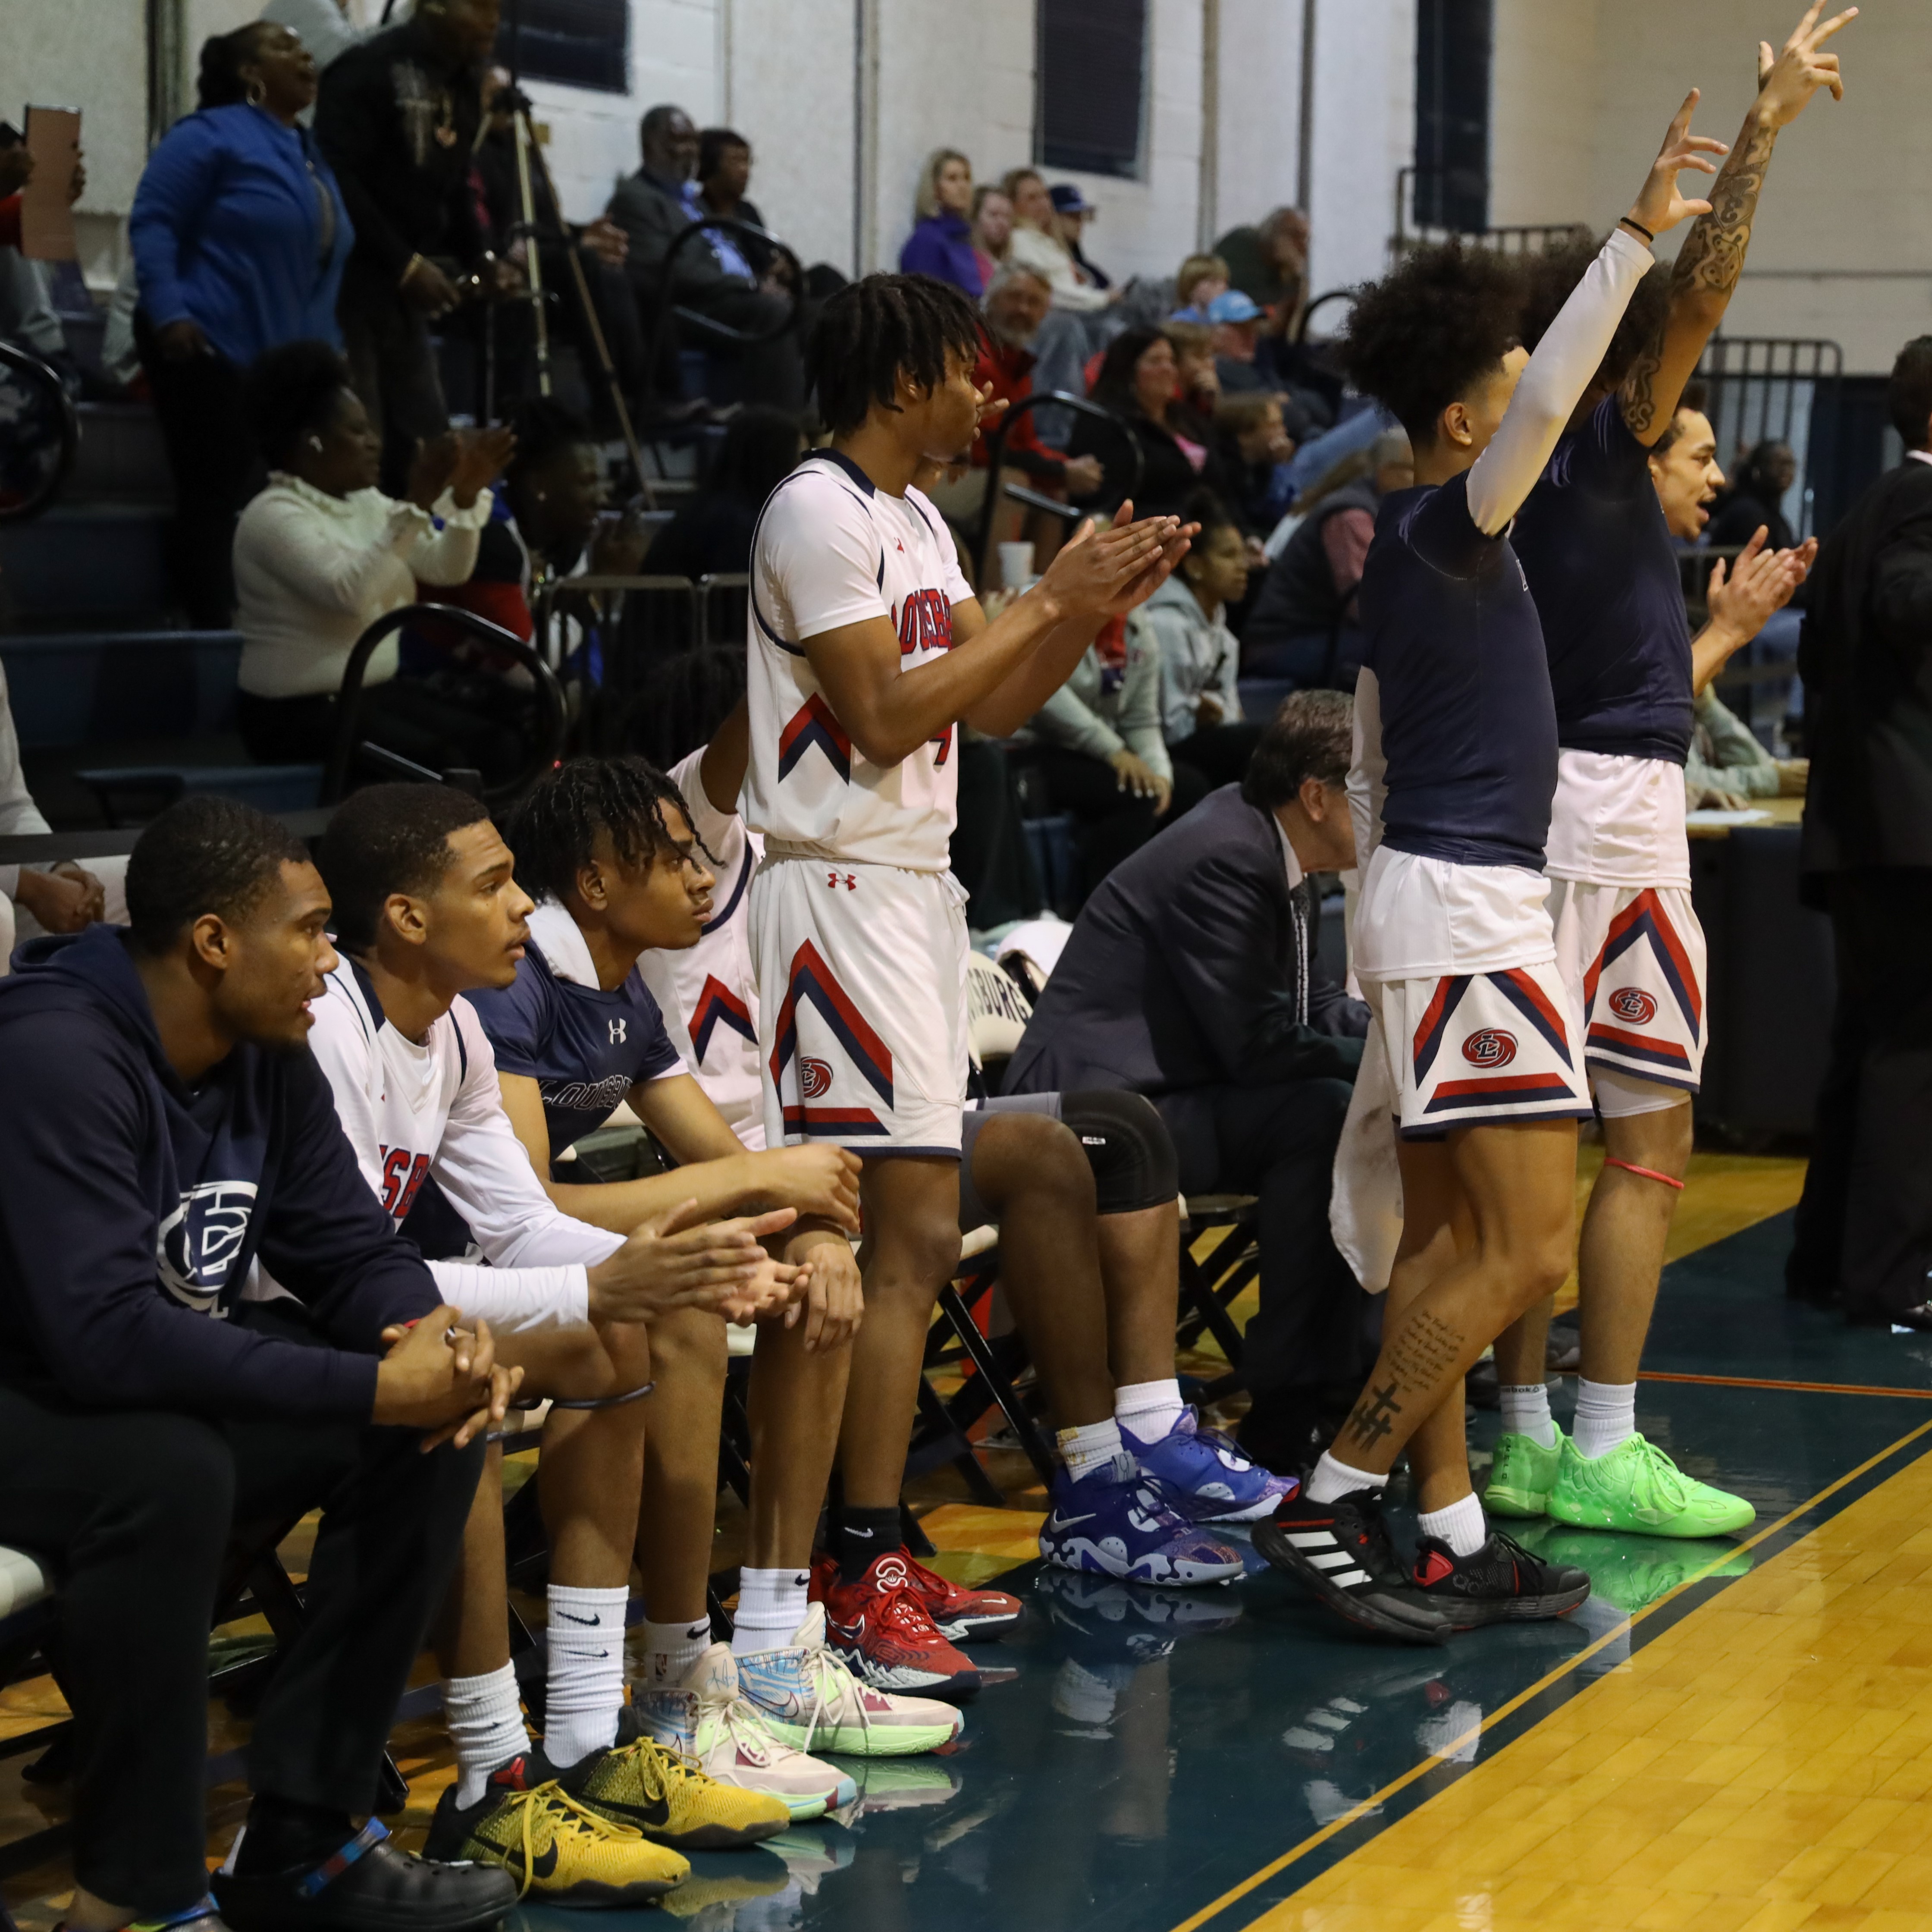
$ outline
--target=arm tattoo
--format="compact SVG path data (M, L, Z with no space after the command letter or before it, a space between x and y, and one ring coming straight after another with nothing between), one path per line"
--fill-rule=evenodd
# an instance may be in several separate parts
M1750 236L1757 201L1776 137L1776 128L1754 117L1748 124L1711 189L1712 209L1693 226L1676 259L1671 278L1672 302L1690 295L1712 294L1727 302L1739 278ZM1630 431L1640 437L1648 434L1660 412L1654 386L1664 360L1661 335L1647 344L1633 365L1622 388L1622 413Z

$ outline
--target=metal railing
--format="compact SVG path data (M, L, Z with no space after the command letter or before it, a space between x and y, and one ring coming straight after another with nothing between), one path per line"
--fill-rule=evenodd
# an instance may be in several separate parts
M1459 236L1473 244L1511 254L1537 253L1552 243L1590 239L1591 230L1583 223L1558 223L1496 225L1466 232L1413 221L1413 188L1418 170L1412 164L1396 171L1390 253L1395 257L1409 249Z
M1786 513L1799 537L1813 533L1816 526L1816 495L1840 421L1844 356L1839 344L1826 339L1728 337L1720 335L1709 341L1696 373L1708 392L1708 413L1717 434L1719 461L1730 470L1739 453L1767 440L1789 445L1798 463L1796 514Z
M28 399L24 408L7 411L8 428L0 452L0 523L25 521L44 512L56 500L76 458L80 434L78 414L61 377L48 363L13 343L0 341L0 389L24 392ZM44 430L37 445L34 439L36 417Z

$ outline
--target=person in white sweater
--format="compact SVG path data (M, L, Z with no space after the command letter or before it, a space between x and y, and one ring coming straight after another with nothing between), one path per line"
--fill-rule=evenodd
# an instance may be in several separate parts
M418 587L460 585L470 576L494 500L489 488L514 448L508 428L447 434L420 447L404 500L392 500L376 487L382 448L338 353L320 341L296 341L267 352L250 371L247 398L257 440L271 467L269 484L244 509L233 548L238 626L243 635L237 723L250 755L264 762L316 762L327 759L335 736L338 692L358 638L380 617L418 600ZM499 780L514 770L521 757L518 733L493 711L464 703L448 690L398 678L398 645L392 638L378 648L367 669L359 715L367 738L436 771L468 766Z

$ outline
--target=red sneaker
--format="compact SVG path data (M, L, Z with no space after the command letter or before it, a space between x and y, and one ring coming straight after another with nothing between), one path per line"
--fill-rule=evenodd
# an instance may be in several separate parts
M999 1636L1021 1622L1024 1609L1021 1600L1004 1592L962 1586L931 1570L902 1549L895 1553L904 1561L914 1594L918 1597L940 1635L953 1643ZM823 1553L813 1560L809 1600L823 1602L838 1573L836 1558Z
M976 1668L936 1627L913 1581L910 1560L902 1550L876 1557L860 1582L848 1585L834 1572L823 1585L828 1643L857 1677L875 1689L959 1702L976 1693L980 1681Z

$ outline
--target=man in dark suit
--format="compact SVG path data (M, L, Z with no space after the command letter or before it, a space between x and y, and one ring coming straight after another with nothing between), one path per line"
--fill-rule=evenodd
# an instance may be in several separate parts
M1368 1021L1368 1009L1322 973L1316 960L1318 909L1309 875L1352 867L1355 858L1344 784L1351 751L1352 703L1340 693L1307 690L1287 699L1263 734L1244 783L1222 788L1114 870L1085 905L1010 1065L1005 1086L1010 1093L1124 1087L1152 1098L1176 1141L1184 1193L1236 1191L1258 1194L1261 1306L1245 1337L1243 1370L1256 1404L1241 1431L1244 1447L1270 1466L1294 1467L1325 1417L1339 1420L1375 1357L1376 1309L1336 1251L1327 1224L1331 1169Z
M1920 336L1900 351L1891 377L1888 412L1906 447L1905 460L1870 486L1820 549L1799 647L1811 768L1801 851L1806 898L1828 910L1834 927L1838 986L1830 1066L1818 1102L1814 1150L1786 1271L1791 1294L1824 1304L1840 1302L1849 1318L1932 1330L1932 1168L1925 1155L1932 1142L1932 336Z

